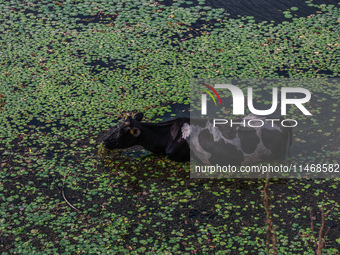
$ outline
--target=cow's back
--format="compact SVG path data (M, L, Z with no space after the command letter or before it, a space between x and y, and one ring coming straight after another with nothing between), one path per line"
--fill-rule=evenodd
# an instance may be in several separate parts
M236 125L222 124L213 126L213 121L209 120L196 119L191 119L190 128L190 137L189 141L191 151L193 156L206 164L212 164L217 163L226 165L231 164L248 164L262 160L283 159L286 155L287 144L291 133L291 128L282 127L279 123L269 122L265 121L266 118L250 115L245 117L246 125ZM264 125L260 127L253 127L261 125L261 120L256 123L256 119L262 120ZM249 119L253 119L251 126L247 125Z

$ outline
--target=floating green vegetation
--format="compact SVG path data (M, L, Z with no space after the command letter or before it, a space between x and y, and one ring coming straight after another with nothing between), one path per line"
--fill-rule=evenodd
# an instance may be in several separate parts
M319 13L304 17L292 17L291 21L278 24L271 22L256 23L253 18L228 19L223 9L211 9L201 1L194 7L190 1L176 1L169 7L153 1L98 1L94 0L62 1L10 1L0 0L0 216L0 251L4 254L14 253L61 254L168 253L245 254L252 250L257 254L266 254L265 212L260 194L264 184L263 180L189 180L188 166L152 156L133 157L115 156L98 157L97 150L103 131L113 125L127 112L144 111L147 119L171 114L172 104L189 104L189 79L196 78L231 77L244 78L254 77L265 78L334 78L339 77L339 6L319 5ZM277 226L278 253L297 254L314 252L315 233L321 222L319 215L315 216L315 232L310 228L309 207L322 207L326 213L325 225L330 228L324 252L329 255L339 253L339 217L338 180L295 180L276 180L271 183L273 223ZM332 101L330 124L319 127L319 119L310 120L314 132L338 145L338 105L339 85L322 88L322 96L316 98L321 106L314 111L323 115L322 101ZM326 147L315 153L315 160L335 158L339 149ZM307 132L296 136L301 142L307 139ZM289 18L297 9L293 7L285 15ZM180 7L184 3L189 7Z
M1 93L0 94L0 111L4 111L4 109L2 108L5 104L4 97L5 99L5 95Z

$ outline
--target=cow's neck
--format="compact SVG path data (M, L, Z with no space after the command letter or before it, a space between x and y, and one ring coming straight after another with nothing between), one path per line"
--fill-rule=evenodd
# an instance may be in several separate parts
M154 153L161 154L165 154L165 148L168 142L170 131L172 124L170 123L163 124L147 123L139 123L141 124L137 126L141 130L141 134L138 138L137 143L142 146L146 149Z

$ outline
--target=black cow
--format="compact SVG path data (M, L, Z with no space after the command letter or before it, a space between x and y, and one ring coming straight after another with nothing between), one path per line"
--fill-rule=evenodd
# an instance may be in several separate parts
M141 145L146 149L156 154L162 155L166 155L172 160L180 162L190 161L190 156L206 164L209 164L217 162L225 164L248 164L260 160L277 159L281 159L285 158L287 148L290 144L292 131L291 127L284 127L272 122L270 126L268 122L261 127L240 126L217 125L214 128L211 121L202 119L179 118L161 123L142 123L143 113L137 113L134 118L130 116L119 123L103 141L104 147L108 149L128 148L134 145ZM254 115L248 115L244 120L259 118Z
M143 115L142 113L137 113L134 117L128 116L125 120L120 122L103 141L104 147L111 150L120 148L120 149L132 147L134 145L141 145L146 149L156 154L163 155L167 155L171 160L181 162L190 161L190 151L188 142L183 138L181 129L185 123L189 125L189 118L180 118L173 120L160 123L142 123Z

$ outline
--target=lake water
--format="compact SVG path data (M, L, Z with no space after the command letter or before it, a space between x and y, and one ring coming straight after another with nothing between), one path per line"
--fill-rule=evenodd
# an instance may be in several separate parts
M307 16L311 14L316 13L319 9L308 5L310 4L303 0L238 0L206 0L206 5L207 5L213 8L224 8L231 18L238 18L238 16L253 16L257 22L266 21L270 21L281 22L287 20L283 12L293 7L298 7L298 11L292 11L292 14L296 14L298 16ZM320 0L311 1L312 4L324 4L328 5L332 4L337 6L339 1L328 0L324 1ZM162 2L168 6L175 1L166 0ZM197 1L191 1L195 4L197 4Z

